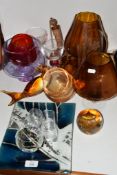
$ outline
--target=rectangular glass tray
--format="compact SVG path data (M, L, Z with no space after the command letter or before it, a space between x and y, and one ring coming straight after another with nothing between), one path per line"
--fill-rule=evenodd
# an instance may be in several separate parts
M75 112L75 107L76 107L75 103L65 103L57 104L53 103L31 102L20 101L15 104L12 112L8 127L5 134L3 141L0 148L0 169L11 169L26 170L54 172L62 171L66 170L71 171L72 165L72 145L73 131L73 127ZM14 117L16 118L17 115L22 119L29 113L30 109L34 108L38 108L42 111L45 110L46 106L48 110L54 110L56 115L57 115L58 112L58 139L56 145L54 142L50 144L49 142L44 143L40 149L39 149L35 152L31 153L27 153L22 151L16 146L15 141L15 135L18 129L18 125L14 121ZM26 166L27 162L28 161L29 161L29 163L28 167ZM36 166L34 166L34 165L36 161Z

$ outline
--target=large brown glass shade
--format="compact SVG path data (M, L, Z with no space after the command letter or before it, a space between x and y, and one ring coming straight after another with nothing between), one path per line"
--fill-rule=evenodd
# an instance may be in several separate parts
M65 68L67 71L73 75L77 68L83 63L86 58L87 54L91 52L92 51L101 51L105 52L107 51L108 43L108 39L105 31L103 25L101 18L99 15L93 12L81 12L75 15L75 16L72 24L65 39L64 48L64 52L61 63L61 67Z
M105 100L113 97L117 95L117 73L113 62L110 55L106 53L102 52L93 52L89 54L86 60L79 71L80 72L76 72L74 82L74 86L77 93L82 97L86 99L94 101Z

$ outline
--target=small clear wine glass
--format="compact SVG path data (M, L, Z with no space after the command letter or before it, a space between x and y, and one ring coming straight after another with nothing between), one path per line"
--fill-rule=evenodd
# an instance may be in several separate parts
M57 46L57 43L55 39L51 38L52 39L47 40L44 45L43 47L44 49L45 55L47 59L47 64L52 67L59 67L60 65L61 57L63 53L64 46L64 42L61 43L61 45Z
M45 44L46 40L47 42L48 36L48 32L46 31L47 30L41 27L32 27L30 28L27 30L26 29L26 33L34 37L38 40L39 40L39 41L42 45Z

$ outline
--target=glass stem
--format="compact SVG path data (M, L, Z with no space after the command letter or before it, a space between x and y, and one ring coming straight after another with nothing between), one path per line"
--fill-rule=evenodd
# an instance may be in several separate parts
M56 113L56 121L58 127L58 110L61 104L62 103L55 103Z

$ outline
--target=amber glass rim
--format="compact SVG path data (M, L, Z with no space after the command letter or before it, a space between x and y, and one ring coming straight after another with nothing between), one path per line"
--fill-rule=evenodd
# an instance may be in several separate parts
M69 86L69 74L65 69L56 67L54 68L49 69L44 75L43 78L43 88L45 93L49 95L55 96L57 96L52 93L54 92L50 92L47 87L46 76L47 78L49 74L56 73L56 72L61 73L61 72L64 73L64 74L66 77L68 81L67 80L66 86L63 88L62 93L66 88L67 87Z
M11 51L9 51L8 47L10 43L12 38L11 38L7 40L6 40L3 46L3 51L7 53L12 54L22 55L22 51L17 52ZM32 37L34 44L31 48L28 49L28 52L30 52L35 49L38 48L39 45L38 42L37 38L36 38L32 36Z
M93 12L87 12L89 11L85 12L81 12L76 15L78 17L78 21L79 20L83 22L87 22L88 23L97 21L99 19L99 15Z

